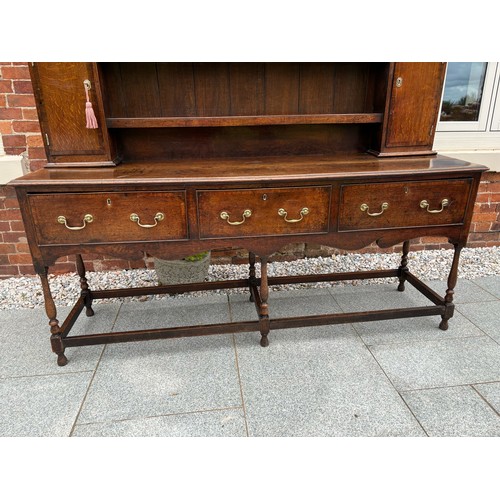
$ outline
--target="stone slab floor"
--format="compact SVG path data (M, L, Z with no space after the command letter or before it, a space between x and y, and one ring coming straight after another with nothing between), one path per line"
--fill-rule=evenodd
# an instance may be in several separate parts
M472 280L460 280L455 293L456 312L446 333L438 329L439 317L431 317L272 331L268 348L259 347L260 334L256 332L72 348L66 351L70 363L59 368L50 347L47 320L43 308L0 311L0 436L413 436L500 436L500 275ZM155 301L94 304L95 316L79 318L72 333L88 333L255 319L256 311L246 295L217 294L200 297L178 297ZM431 304L408 284L404 293L397 292L394 284L382 284L271 292L270 311L273 317L427 305ZM447 284L433 281L430 285L443 294ZM70 308L60 308L59 316L62 321Z

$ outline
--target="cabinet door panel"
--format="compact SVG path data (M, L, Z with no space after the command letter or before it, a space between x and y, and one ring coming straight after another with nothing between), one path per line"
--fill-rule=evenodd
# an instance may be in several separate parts
M445 63L396 63L395 65L387 126L386 147L391 148L420 147L432 147L435 126L439 109L445 67Z
M107 138L102 134L106 133L106 126L100 112L101 105L93 63L36 63L32 68L32 77L36 100L49 163L69 163L74 161L93 162L110 161L110 156L107 152ZM91 83L90 98L100 128L94 129L86 129L86 104L85 89L83 83L87 78Z

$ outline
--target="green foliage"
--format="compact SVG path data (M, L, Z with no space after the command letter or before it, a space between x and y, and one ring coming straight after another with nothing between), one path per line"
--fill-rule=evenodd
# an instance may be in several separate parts
M200 253L192 255L186 257L185 256L183 260L191 262L194 262L199 261L206 257L206 254L207 256L208 252L203 252L201 253Z

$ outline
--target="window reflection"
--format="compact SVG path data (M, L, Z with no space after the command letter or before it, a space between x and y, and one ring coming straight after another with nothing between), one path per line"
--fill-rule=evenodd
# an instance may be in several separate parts
M478 121L487 63L481 62L448 62L446 79L441 112L440 121Z

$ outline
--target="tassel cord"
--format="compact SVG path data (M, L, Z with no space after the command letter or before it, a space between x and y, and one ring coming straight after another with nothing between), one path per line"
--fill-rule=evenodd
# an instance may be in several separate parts
M89 90L88 86L84 83L84 85L86 96L86 108L85 112L86 116L86 128L91 129L97 129L98 127L97 119L96 118L89 95Z

